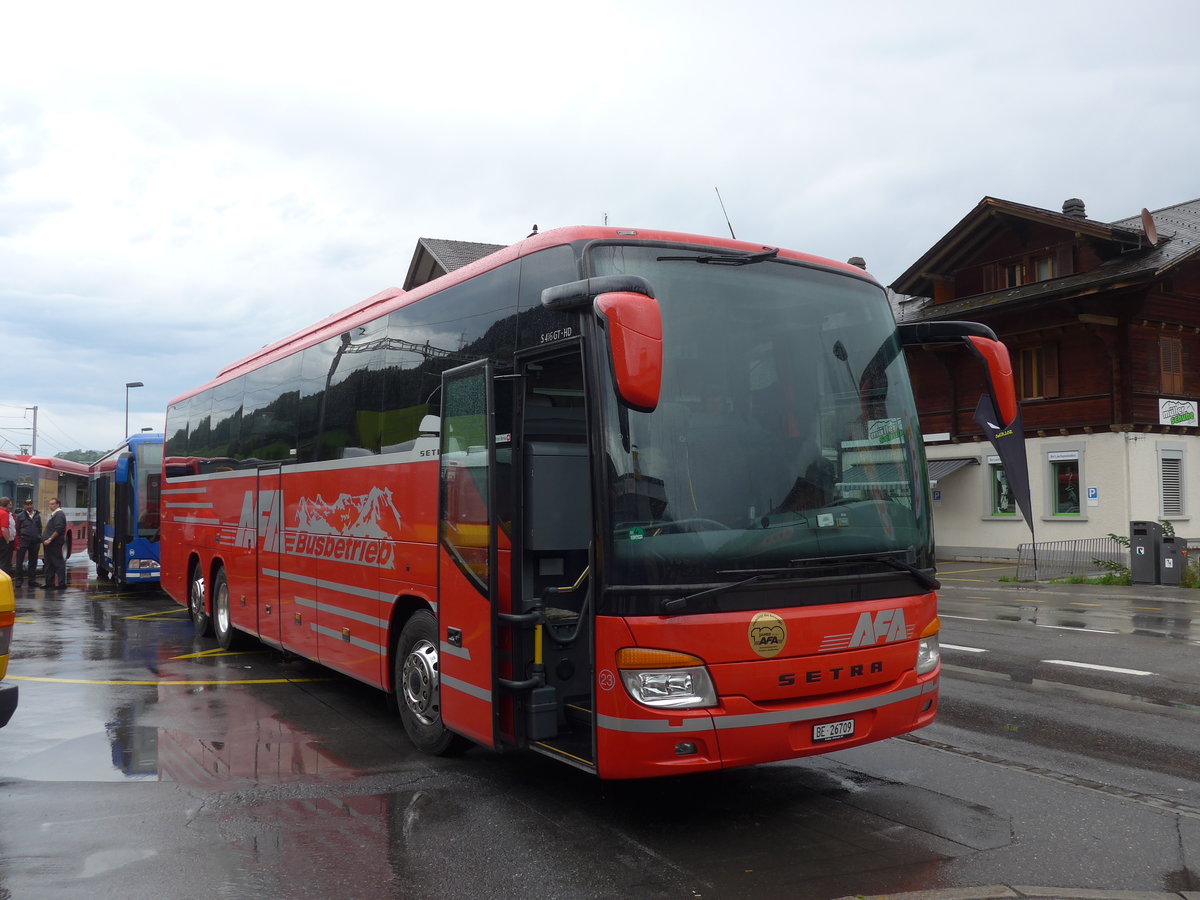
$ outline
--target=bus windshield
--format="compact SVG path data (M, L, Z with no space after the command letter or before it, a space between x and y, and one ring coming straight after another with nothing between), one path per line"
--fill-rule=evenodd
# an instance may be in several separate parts
M135 519L136 517L136 535L154 541L159 540L160 522L160 493L163 457L163 446L161 442L151 443L141 442L136 447L137 481Z
M770 257L740 265L702 263L703 251L680 254L678 247L598 245L589 254L591 274L637 274L648 279L662 308L664 363L660 405L649 415L620 408L613 396L606 399L605 430L612 549L609 582L615 585L727 584L741 572L795 567L831 557L890 555L908 565L932 567L932 531L922 448L913 397L893 318L881 287L864 279Z

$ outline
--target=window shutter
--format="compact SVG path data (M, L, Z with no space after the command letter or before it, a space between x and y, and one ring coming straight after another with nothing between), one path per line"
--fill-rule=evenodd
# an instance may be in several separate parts
M1182 460L1181 455L1164 453L1160 458L1160 481L1162 512L1164 518L1182 517L1184 513L1184 497L1183 493Z
M1043 377L1042 396L1046 398L1054 398L1059 396L1059 382L1058 345L1054 343L1043 344L1042 351Z
M1060 245L1057 254L1057 276L1061 277L1067 275L1074 274L1073 261L1073 248L1071 244Z
M1163 393L1172 394L1183 394L1182 341L1176 337L1160 337L1159 341L1160 351L1161 389Z

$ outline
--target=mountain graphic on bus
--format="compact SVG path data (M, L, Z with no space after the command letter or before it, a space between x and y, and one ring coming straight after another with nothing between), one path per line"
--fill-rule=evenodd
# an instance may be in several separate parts
M297 505L297 529L302 532L363 538L394 539L399 537L401 525L400 515L393 502L391 490L374 487L367 494L359 495L340 494L335 502L326 501L319 493L316 498L301 498Z

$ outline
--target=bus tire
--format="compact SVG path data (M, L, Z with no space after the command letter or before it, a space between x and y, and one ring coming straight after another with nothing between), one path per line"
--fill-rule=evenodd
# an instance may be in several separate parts
M235 645L236 630L232 625L229 592L227 579L224 568L220 566L214 574L211 599L212 605L212 626L218 645L224 650L229 650Z
M206 637L210 635L212 630L212 620L207 608L205 593L205 583L200 566L197 564L192 567L188 581L188 605L196 636L201 637Z
M437 638L437 620L429 610L418 610L407 621L399 634L394 655L394 687L398 709L406 733L419 750L437 756L448 756L463 752L471 744L466 739L446 729L442 722L440 708L440 681Z

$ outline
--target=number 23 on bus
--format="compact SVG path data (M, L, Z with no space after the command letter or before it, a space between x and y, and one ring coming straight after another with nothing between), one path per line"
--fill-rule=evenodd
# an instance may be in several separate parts
M163 499L162 584L224 648L245 635L314 660L393 694L408 735L424 751L444 755L474 744L532 750L610 779L711 770L799 757L887 738L923 727L935 716L940 665L929 486L904 346L961 344L986 364L989 398L1001 427L1020 430L1007 352L988 329L968 322L896 327L882 288L863 269L786 250L711 237L576 226L539 234L407 292L390 289L225 368L214 381L171 402L167 416Z

